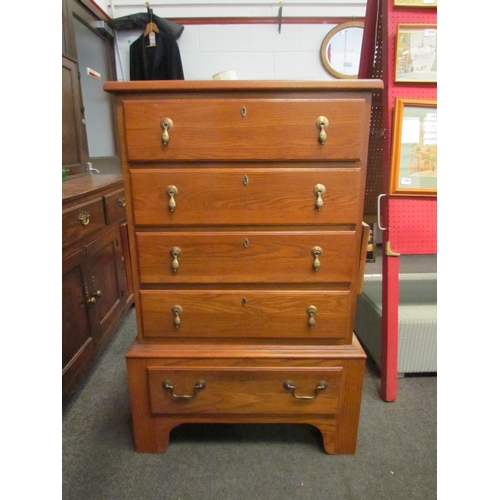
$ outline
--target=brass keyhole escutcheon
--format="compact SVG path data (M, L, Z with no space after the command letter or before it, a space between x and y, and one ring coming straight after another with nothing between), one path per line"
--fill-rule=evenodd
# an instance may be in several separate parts
M246 306L247 302L247 300L244 296L241 300L241 302L242 306Z
M318 210L321 210L324 204L322 197L326 191L326 187L325 186L321 184L317 184L314 188L314 193L316 196L316 201L315 205Z
M84 226L88 225L90 221L90 215L88 212L84 211L79 214L78 219L79 224L83 225Z
M309 316L308 325L310 329L314 328L315 324L315 321L314 316L316 315L317 311L317 307L313 305L309 305L306 310L308 315Z
M179 265L178 258L181 254L181 249L178 247L173 247L170 249L170 253L172 257L172 264L171 264L173 272L177 272L178 268L179 270Z
M321 130L320 131L318 139L322 146L325 142L327 137L325 130L325 128L327 128L329 124L329 120L325 117L323 116L319 116L316 122L317 127Z
M170 198L168 204L169 209L172 213L175 209L176 205L175 199L175 196L178 195L178 188L174 185L169 185L167 188L166 192L167 194Z
M242 117L245 117L247 113L247 110L245 106L242 106L240 113L241 113Z
M249 179L247 175L244 175L243 178L243 182L244 186L247 186L249 182Z
M314 259L313 263L313 267L315 271L318 271L320 267L320 262L319 258L322 254L322 248L318 246L316 246L312 248L311 253L313 255Z
M248 248L249 246L249 242L248 238L245 238L243 244L244 248Z
M166 117L163 117L160 122L160 126L163 130L163 132L161 137L163 145L167 145L170 139L168 131L169 129L173 128L173 122L170 118Z
M174 315L174 324L175 328L179 328L179 327L181 323L180 315L183 311L183 310L182 306L178 305L174 305L171 310Z

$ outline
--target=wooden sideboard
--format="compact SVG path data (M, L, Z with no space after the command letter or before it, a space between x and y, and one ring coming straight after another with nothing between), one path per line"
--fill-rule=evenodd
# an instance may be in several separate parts
M320 429L327 453L355 453L366 354L352 333L357 294L361 288L369 230L362 222L372 92L381 87L381 81L341 80L330 82L241 81L196 81L106 82L104 88L115 95L129 227L138 334L126 357L136 451L159 453L166 449L172 427L187 422L309 423Z
M133 300L125 205L126 199L121 175L85 175L64 181L62 187L62 388L63 402L67 402L97 356L109 341Z

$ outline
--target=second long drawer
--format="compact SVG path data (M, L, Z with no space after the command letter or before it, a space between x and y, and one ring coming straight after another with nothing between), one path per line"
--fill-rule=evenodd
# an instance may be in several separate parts
M141 283L175 283L179 284L196 283L313 283L338 282L351 283L355 277L355 266L358 262L360 250L355 231L223 231L217 232L152 232L136 233Z
M361 207L358 201L362 190L360 165L343 168L307 168L305 164L300 164L294 168L285 168L280 163L273 168L252 168L248 166L237 168L216 168L138 169L130 171L131 178L135 225L189 225L272 224L351 224L359 220Z

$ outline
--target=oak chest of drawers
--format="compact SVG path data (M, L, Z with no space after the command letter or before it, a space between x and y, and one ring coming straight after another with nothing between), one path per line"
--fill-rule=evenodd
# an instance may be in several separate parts
M308 423L320 428L327 453L355 453L365 355L352 332L356 298L362 282L367 236L362 220L372 92L383 85L378 81L338 81L333 82L235 81L183 81L107 82L104 89L115 94L127 204L138 334L126 357L136 451L161 453L166 448L172 427L187 422Z

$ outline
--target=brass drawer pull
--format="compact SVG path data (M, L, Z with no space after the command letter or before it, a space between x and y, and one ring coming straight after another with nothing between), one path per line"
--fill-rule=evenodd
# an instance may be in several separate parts
M125 207L126 205L126 200L124 196L122 196L118 198L118 203L120 207Z
M192 394L175 394L173 385L171 381L166 380L162 382L162 388L168 391L171 391L172 397L179 399L188 399L192 398L196 395L198 391L203 389L207 386L204 380L200 380L195 383Z
M315 321L314 317L317 312L317 307L313 305L309 305L306 311L309 317L308 324L309 328L313 329L315 325Z
M314 188L314 192L316 196L317 197L315 206L320 211L324 204L322 197L322 195L326 192L326 188L325 186L321 184L317 184Z
M312 247L311 254L314 256L313 267L315 271L318 271L320 267L320 263L319 258L322 254L322 248L318 246Z
M163 130L162 136L161 137L163 145L167 145L169 141L169 137L168 130L173 127L173 122L170 118L166 117L163 117L160 122L160 126Z
M327 383L324 381L319 381L315 389L315 395L311 396L298 396L294 393L296 388L292 380L288 380L283 383L283 388L287 391L291 391L294 398L302 400L310 400L314 399L318 397L320 391L327 389Z
M325 117L323 116L319 116L316 122L317 127L321 130L320 131L318 139L322 146L325 142L327 137L325 130L325 128L327 128L329 124L329 120Z
M175 315L174 320L174 324L175 328L179 328L180 324L181 324L180 315L183 311L183 310L182 306L178 305L174 305L172 308L172 313Z
M166 192L169 197L170 195L170 198L168 204L170 211L174 211L176 206L175 197L178 193L178 188L174 185L169 185L167 188Z
M80 224L84 226L88 225L90 221L90 214L88 213L89 212L83 211L79 214L78 219L79 224Z
M179 265L178 258L181 254L181 249L178 247L173 247L170 249L170 253L173 259L172 262L172 268L174 272L177 272Z

